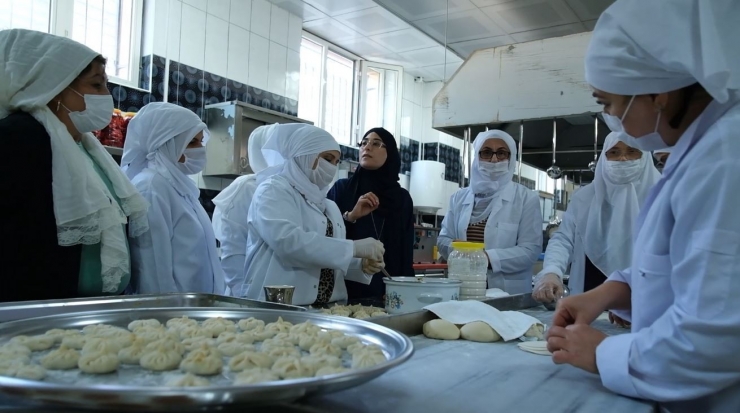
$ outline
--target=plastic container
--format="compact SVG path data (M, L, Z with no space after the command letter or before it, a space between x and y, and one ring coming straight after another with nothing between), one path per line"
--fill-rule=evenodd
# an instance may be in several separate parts
M453 242L452 245L453 250L447 260L448 268L448 278L462 281L459 300L480 299L485 299L486 284L488 265L488 258L484 251L484 244L480 243L462 242Z

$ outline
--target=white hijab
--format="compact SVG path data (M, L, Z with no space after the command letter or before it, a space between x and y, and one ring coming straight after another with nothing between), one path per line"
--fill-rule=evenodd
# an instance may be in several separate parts
M473 161L471 170L470 187L474 194L475 200L470 222L473 224L480 222L488 218L492 209L493 199L497 192L511 182L516 168L517 150L516 143L510 135L500 130L491 130L479 133L474 141L474 146ZM508 173L494 180L480 171L479 167L480 162L478 153L486 142L491 139L502 139L506 144L511 154L509 161L509 169Z
M605 153L620 141L628 144L630 138L627 134L612 132L607 136L596 168L594 181L592 183L595 194L588 206L582 208L577 219L577 227L581 228L585 253L594 265L607 275L630 266L632 254L632 238L634 223L650 189L662 178L660 173L654 166L649 152L643 152L640 162L642 171L639 179L631 183L619 185L614 183L607 171Z
M302 194L307 201L324 211L326 207L326 195L330 187L320 188L309 179L313 166L321 152L334 150L340 151L339 145L329 132L317 127L305 124L282 124L276 125L273 132L262 150L267 163L275 165L264 170L258 174L259 182L274 174L278 174L286 178L294 188Z
M663 93L679 89L698 82L717 102L726 103L731 97L731 92L740 90L740 48L736 45L740 36L740 25L737 20L740 13L740 2L733 0L619 0L603 12L596 25L585 57L586 79L589 84L603 91L623 95L635 95Z
M65 127L46 105L74 81L99 54L85 46L69 39L29 30L13 29L0 32L0 120L17 111L27 112L43 125L50 137L52 156L53 199L58 241L61 246L101 244L101 256L103 292L116 292L123 276L130 273L130 260L125 235L119 228L128 221L130 236L137 237L148 229L146 217L147 203L123 174L112 158L91 133L82 134L81 143L110 181L121 205L112 201L112 195Z
M262 149L272 134L277 124L259 126L251 133L248 142L248 153L249 163L253 173L239 177L213 199L214 205L221 209L223 213L227 213L233 207L233 203L237 196L245 185L256 181L258 173L264 170L269 166L267 161L262 154ZM214 220L214 225L220 226L221 222L217 223Z

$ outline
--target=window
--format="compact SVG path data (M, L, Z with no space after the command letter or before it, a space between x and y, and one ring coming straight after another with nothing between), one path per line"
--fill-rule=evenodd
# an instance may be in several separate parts
M100 53L108 59L107 73L114 82L138 88L140 48L140 36L142 17L142 0L0 0L0 29L21 28L41 31L71 38Z
M330 44L307 34L302 41L300 53L301 70L300 75L300 88L298 116L311 121L317 126L329 131L339 143L345 145L351 145L353 141L352 132L355 84L354 77L356 59L348 53L342 51Z

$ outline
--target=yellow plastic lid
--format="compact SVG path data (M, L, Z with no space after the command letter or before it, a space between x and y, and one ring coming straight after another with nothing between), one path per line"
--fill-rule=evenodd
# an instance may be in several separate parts
M459 242L453 242L452 245L453 249L466 251L483 250L486 246L482 243L468 242L457 241Z

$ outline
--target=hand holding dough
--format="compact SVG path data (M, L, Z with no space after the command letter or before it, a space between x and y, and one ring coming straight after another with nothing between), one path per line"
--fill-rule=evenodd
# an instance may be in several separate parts
M440 319L427 321L423 326L423 333L427 338L446 340L455 340L460 338L460 329L450 322Z
M518 344L519 349L528 352L535 354L549 356L553 355L547 349L547 341L525 341L527 342L522 342Z
M460 330L461 337L466 340L485 343L498 341L501 340L501 336L486 323L481 321L475 321L464 325Z

